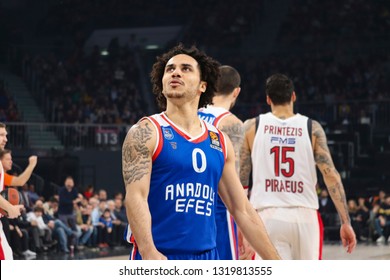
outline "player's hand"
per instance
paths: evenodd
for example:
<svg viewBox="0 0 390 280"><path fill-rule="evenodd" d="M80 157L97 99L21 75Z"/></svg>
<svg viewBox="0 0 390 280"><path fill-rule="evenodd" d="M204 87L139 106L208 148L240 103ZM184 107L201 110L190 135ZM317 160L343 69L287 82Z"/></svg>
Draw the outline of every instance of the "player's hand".
<svg viewBox="0 0 390 280"><path fill-rule="evenodd" d="M30 156L29 159L29 164L34 167L36 166L37 162L37 156L33 155L34 156Z"/></svg>
<svg viewBox="0 0 390 280"><path fill-rule="evenodd" d="M252 260L255 254L255 252L251 246L247 241L242 234L240 230L238 232L238 237L239 255L239 259L242 260Z"/></svg>
<svg viewBox="0 0 390 280"><path fill-rule="evenodd" d="M155 250L151 252L145 252L145 254L142 254L142 260L167 260L167 257L159 252L160 251Z"/></svg>
<svg viewBox="0 0 390 280"><path fill-rule="evenodd" d="M255 252L248 242L244 239L244 240L243 244L239 245L239 259L242 260L252 260L255 254Z"/></svg>
<svg viewBox="0 0 390 280"><path fill-rule="evenodd" d="M344 248L346 248L347 252L350 253L355 249L357 243L356 240L356 236L354 231L351 225L349 224L342 224L340 230L340 237Z"/></svg>
<svg viewBox="0 0 390 280"><path fill-rule="evenodd" d="M24 205L11 205L7 210L8 218L11 219L17 218L21 213L24 208Z"/></svg>

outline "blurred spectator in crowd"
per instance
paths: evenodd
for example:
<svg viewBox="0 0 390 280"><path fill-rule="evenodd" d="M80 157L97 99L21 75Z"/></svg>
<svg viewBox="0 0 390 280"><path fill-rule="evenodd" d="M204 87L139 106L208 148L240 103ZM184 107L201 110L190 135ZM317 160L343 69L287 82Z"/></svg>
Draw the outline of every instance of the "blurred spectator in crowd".
<svg viewBox="0 0 390 280"><path fill-rule="evenodd" d="M334 205L334 204L329 196L327 189L322 189L319 196L319 211L321 215L324 226L334 226L336 223L335 217L338 216L336 209Z"/></svg>
<svg viewBox="0 0 390 280"><path fill-rule="evenodd" d="M109 209L105 209L99 220L102 225L102 234L101 243L99 243L99 247L104 247L102 248L108 247L112 245L113 235L113 221L110 210Z"/></svg>
<svg viewBox="0 0 390 280"><path fill-rule="evenodd" d="M83 249L90 241L90 239L93 233L93 229L91 213L92 211L92 206L87 203L88 204L78 204L76 207L76 220L78 236L78 249Z"/></svg>
<svg viewBox="0 0 390 280"><path fill-rule="evenodd" d="M58 218L72 229L72 231L77 231L76 224L76 218L74 212L74 205L81 201L77 190L75 187L74 180L72 176L67 176L64 182L64 186L60 188L58 193L59 199Z"/></svg>
<svg viewBox="0 0 390 280"><path fill-rule="evenodd" d="M30 237L27 229L30 225L26 218L25 212L24 214L15 219L9 219L10 235L10 245L13 250L14 255L18 256L22 256L26 258L34 258L37 254L30 249Z"/></svg>
<svg viewBox="0 0 390 280"><path fill-rule="evenodd" d="M92 241L92 245L94 246L100 243L103 243L101 242L102 236L102 231L103 225L100 221L100 217L101 217L105 209L107 208L106 201L100 201L96 198L92 197L89 202L89 203L92 207L91 218L92 224L94 228L93 230Z"/></svg>
<svg viewBox="0 0 390 280"><path fill-rule="evenodd" d="M42 218L45 223L52 231L52 236L59 244L59 248L61 252L68 253L72 253L71 251L76 245L78 236L77 232L72 230L69 226L59 219L57 218L58 204L58 200L54 197L52 197L49 203L44 203L40 200L36 200L35 207L43 208L43 213Z"/></svg>
<svg viewBox="0 0 390 280"><path fill-rule="evenodd" d="M87 186L83 193L84 197L88 200L94 195L94 186L91 184Z"/></svg>
<svg viewBox="0 0 390 280"><path fill-rule="evenodd" d="M22 195L24 204L27 211L27 212L31 211L34 204L30 201L30 198L28 194L28 183L24 183L20 189L19 187L20 191L21 195Z"/></svg>
<svg viewBox="0 0 390 280"><path fill-rule="evenodd" d="M98 200L101 201L107 201L107 194L106 190L102 189L101 188L98 192Z"/></svg>
<svg viewBox="0 0 390 280"><path fill-rule="evenodd" d="M126 227L127 227L127 223L123 222L116 214L116 205L114 200L111 199L107 201L107 208L110 212L110 213L112 220L113 228L111 244L114 246L119 245L122 243L123 238Z"/></svg>
<svg viewBox="0 0 390 280"><path fill-rule="evenodd" d="M36 193L35 189L35 185L33 184L29 184L28 187L28 193L27 191L28 197L29 199L32 204L35 204L36 201L42 198Z"/></svg>
<svg viewBox="0 0 390 280"><path fill-rule="evenodd" d="M381 189L378 191L378 195L375 195L370 198L370 199L372 206L376 205L380 205L384 203L385 201L386 194L385 190Z"/></svg>
<svg viewBox="0 0 390 280"><path fill-rule="evenodd" d="M390 195L386 195L383 203L380 204L379 207L377 216L375 220L375 227L376 231L379 236L379 237L376 241L379 243L383 242L383 243L387 244L389 240L388 241L390 234Z"/></svg>
<svg viewBox="0 0 390 280"><path fill-rule="evenodd" d="M43 208L36 206L31 212L27 213L27 221L30 222L31 228L31 235L33 239L36 250L37 253L41 253L49 250L49 247L53 245L52 234L52 229L47 226L44 221L42 217L44 213Z"/></svg>
<svg viewBox="0 0 390 280"><path fill-rule="evenodd" d="M117 197L117 198L114 199L115 209L114 208L114 213L117 218L118 219L124 223L128 224L127 223L127 219L126 212L125 208L123 204L123 199Z"/></svg>
<svg viewBox="0 0 390 280"><path fill-rule="evenodd" d="M363 204L362 203L362 199L364 203L364 198L360 198L359 199L360 203L359 206L355 199L349 199L348 202L348 208L349 214L351 218L351 224L355 232L358 241L366 241L368 237L368 224L369 212L367 207Z"/></svg>

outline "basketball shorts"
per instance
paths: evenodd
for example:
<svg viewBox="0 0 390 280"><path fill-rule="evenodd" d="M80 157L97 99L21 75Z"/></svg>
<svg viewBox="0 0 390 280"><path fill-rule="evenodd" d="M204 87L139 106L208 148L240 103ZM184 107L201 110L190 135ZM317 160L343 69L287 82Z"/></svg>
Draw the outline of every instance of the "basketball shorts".
<svg viewBox="0 0 390 280"><path fill-rule="evenodd" d="M0 260L13 260L13 253L11 248L9 245L3 230L3 227L1 221L0 222Z"/></svg>
<svg viewBox="0 0 390 280"><path fill-rule="evenodd" d="M287 260L318 260L322 258L323 234L323 229L318 210L300 207L282 208L274 207L276 208L268 208L257 211L264 223L270 238L282 259ZM256 254L256 259L261 259L261 257Z"/></svg>
<svg viewBox="0 0 390 280"><path fill-rule="evenodd" d="M209 250L200 253L192 254L168 254L164 255L169 259L167 260L219 260L219 257L218 252L216 248ZM136 248L136 246L134 246L132 252L130 256L130 260L142 260L141 256Z"/></svg>

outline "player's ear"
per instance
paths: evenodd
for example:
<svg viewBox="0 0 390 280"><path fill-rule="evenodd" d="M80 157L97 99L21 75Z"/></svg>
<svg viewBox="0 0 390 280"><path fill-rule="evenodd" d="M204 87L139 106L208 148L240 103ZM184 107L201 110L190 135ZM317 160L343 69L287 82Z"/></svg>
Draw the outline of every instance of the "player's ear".
<svg viewBox="0 0 390 280"><path fill-rule="evenodd" d="M266 99L267 104L271 106L271 100L267 94Z"/></svg>
<svg viewBox="0 0 390 280"><path fill-rule="evenodd" d="M199 90L203 93L206 91L207 87L207 82L203 81L200 82Z"/></svg>
<svg viewBox="0 0 390 280"><path fill-rule="evenodd" d="M242 88L238 87L234 89L233 93L233 97L236 98L239 96L241 89Z"/></svg>
<svg viewBox="0 0 390 280"><path fill-rule="evenodd" d="M292 93L291 101L294 102L296 101L296 95L294 90Z"/></svg>

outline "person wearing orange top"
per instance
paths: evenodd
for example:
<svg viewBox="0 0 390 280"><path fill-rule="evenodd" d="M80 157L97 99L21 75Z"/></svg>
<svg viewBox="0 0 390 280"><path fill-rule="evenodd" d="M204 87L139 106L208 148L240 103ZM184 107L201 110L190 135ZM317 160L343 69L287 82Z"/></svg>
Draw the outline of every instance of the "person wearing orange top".
<svg viewBox="0 0 390 280"><path fill-rule="evenodd" d="M0 260L13 259L13 255L11 247L10 247L6 238L4 234L3 227L0 220ZM18 217L21 213L21 209L23 209L23 205L13 205L0 195L0 208L4 209L7 213L9 218L14 218ZM7 135L6 125L4 123L0 123L0 151L4 150L4 148L8 140ZM4 185L5 174L1 160L0 162L0 191L3 191Z"/></svg>
<svg viewBox="0 0 390 280"><path fill-rule="evenodd" d="M16 187L19 186L23 186L30 178L33 172L33 171L37 164L37 156L33 155L29 157L29 163L25 170L20 174L17 176L11 175L7 173L4 173L4 186L12 186ZM12 169L12 163L13 165L12 156L12 151L8 149L2 149L0 152L0 159L2 163L3 167L5 171L6 172Z"/></svg>

